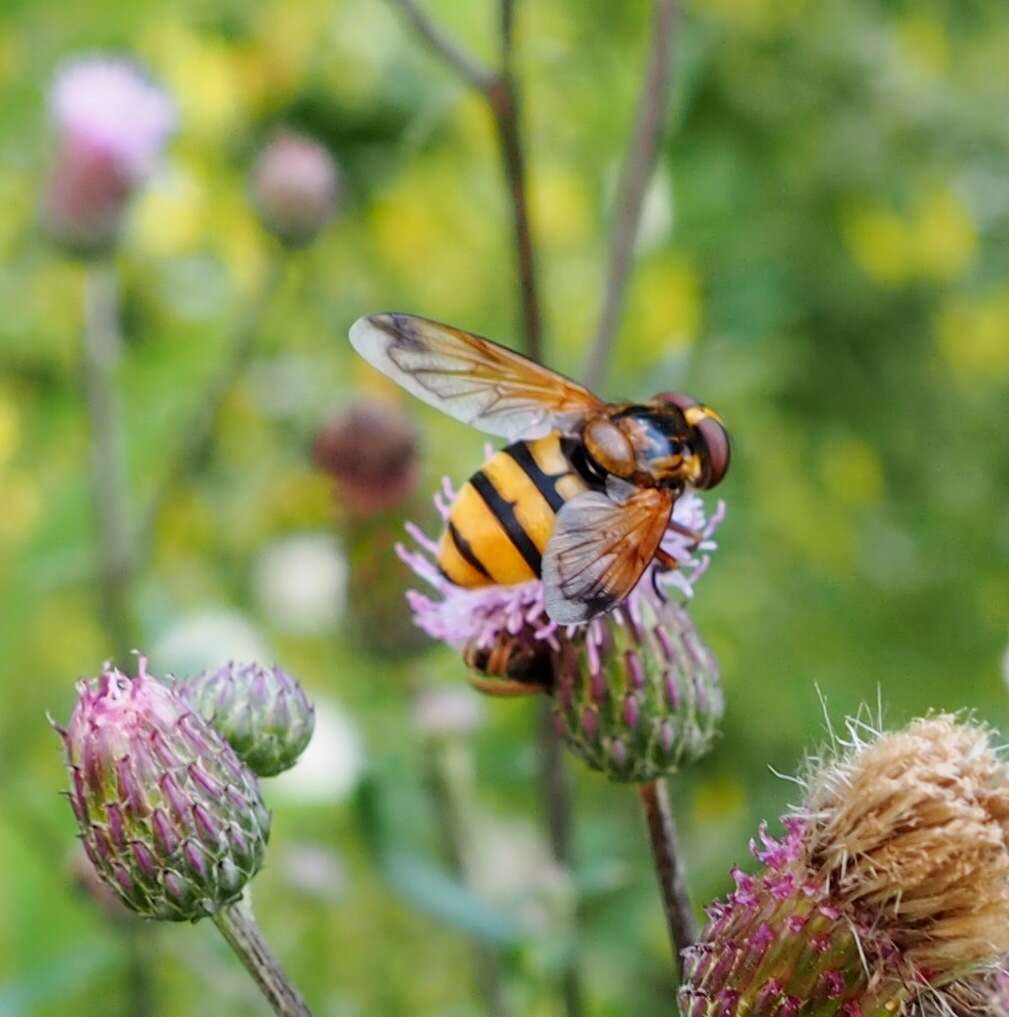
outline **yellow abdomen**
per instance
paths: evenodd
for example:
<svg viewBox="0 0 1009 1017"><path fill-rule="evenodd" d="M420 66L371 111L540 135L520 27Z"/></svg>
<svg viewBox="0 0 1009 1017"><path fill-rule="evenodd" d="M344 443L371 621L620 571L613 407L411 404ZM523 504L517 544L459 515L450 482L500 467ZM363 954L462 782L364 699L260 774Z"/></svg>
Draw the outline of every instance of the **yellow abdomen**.
<svg viewBox="0 0 1009 1017"><path fill-rule="evenodd" d="M512 585L540 577L541 557L552 533L557 513L565 501L588 489L565 455L559 434L554 433L542 439L514 443L496 454L462 487L453 506L439 546L438 564L446 576L458 586Z"/></svg>

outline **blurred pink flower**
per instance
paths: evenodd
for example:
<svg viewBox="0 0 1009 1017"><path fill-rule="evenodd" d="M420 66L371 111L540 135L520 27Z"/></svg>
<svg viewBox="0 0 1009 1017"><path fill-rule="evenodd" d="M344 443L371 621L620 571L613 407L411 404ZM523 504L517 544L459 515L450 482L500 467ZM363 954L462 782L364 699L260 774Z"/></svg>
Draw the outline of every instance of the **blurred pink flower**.
<svg viewBox="0 0 1009 1017"><path fill-rule="evenodd" d="M52 119L66 142L83 143L113 160L128 179L137 183L150 173L177 124L177 109L168 94L128 60L96 55L73 62L58 72L52 86L49 105Z"/></svg>
<svg viewBox="0 0 1009 1017"><path fill-rule="evenodd" d="M149 176L177 122L175 106L166 93L126 60L91 56L68 65L57 74L50 93L50 112L58 134L56 158L42 197L42 219L50 238L70 253L87 256L105 254L118 239L126 206L135 188Z"/></svg>
<svg viewBox="0 0 1009 1017"><path fill-rule="evenodd" d="M250 182L252 197L264 228L290 247L301 247L311 243L331 220L338 208L341 191L341 176L335 161L327 149L312 138L286 129L275 134L260 152L253 168Z"/></svg>

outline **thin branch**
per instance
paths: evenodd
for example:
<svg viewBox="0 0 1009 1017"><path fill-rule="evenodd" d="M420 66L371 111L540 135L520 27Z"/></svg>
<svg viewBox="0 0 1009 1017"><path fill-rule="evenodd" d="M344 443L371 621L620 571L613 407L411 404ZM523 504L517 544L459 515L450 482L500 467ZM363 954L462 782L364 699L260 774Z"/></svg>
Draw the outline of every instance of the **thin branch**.
<svg viewBox="0 0 1009 1017"><path fill-rule="evenodd" d="M311 1013L299 993L290 982L271 951L256 922L246 898L237 903L223 908L214 915L213 920L220 932L239 958L278 1017L311 1017Z"/></svg>
<svg viewBox="0 0 1009 1017"><path fill-rule="evenodd" d="M673 52L678 16L678 0L655 0L653 39L644 82L618 185L609 250L603 303L593 345L585 367L586 384L592 389L602 385L610 356L618 334L646 190L654 168L668 111Z"/></svg>
<svg viewBox="0 0 1009 1017"><path fill-rule="evenodd" d="M417 33L427 43L428 47L456 72L468 86L484 92L490 88L495 79L494 73L462 48L449 34L445 32L415 0L390 0L398 7Z"/></svg>
<svg viewBox="0 0 1009 1017"><path fill-rule="evenodd" d="M658 882L662 895L667 927L674 956L679 966L682 951L694 943L696 936L696 927L685 879L685 871L677 840L676 831L665 783L662 779L638 786L644 806Z"/></svg>
<svg viewBox="0 0 1009 1017"><path fill-rule="evenodd" d="M452 68L465 84L483 94L493 115L499 139L502 165L511 207L518 283L525 351L533 359L542 360L542 324L535 254L528 204L525 155L521 131L519 95L512 69L514 25L514 0L501 0L500 27L501 69L496 73L488 69L464 50L413 0L389 0L399 8L432 52Z"/></svg>
<svg viewBox="0 0 1009 1017"><path fill-rule="evenodd" d="M119 667L126 667L134 644L129 589L133 567L128 514L125 437L122 402L117 379L123 339L120 335L118 285L114 267L108 263L89 267L85 279L85 318L83 334L83 370L91 435L91 483L98 538L100 589L100 608L104 627L111 644L110 651Z"/></svg>
<svg viewBox="0 0 1009 1017"><path fill-rule="evenodd" d="M140 554L150 554L162 514L175 497L187 477L205 457L211 444L223 406L253 357L265 313L277 291L283 278L284 261L275 260L269 267L258 294L239 322L224 361L193 405L189 418L181 430L182 438L163 474L142 523L136 544Z"/></svg>

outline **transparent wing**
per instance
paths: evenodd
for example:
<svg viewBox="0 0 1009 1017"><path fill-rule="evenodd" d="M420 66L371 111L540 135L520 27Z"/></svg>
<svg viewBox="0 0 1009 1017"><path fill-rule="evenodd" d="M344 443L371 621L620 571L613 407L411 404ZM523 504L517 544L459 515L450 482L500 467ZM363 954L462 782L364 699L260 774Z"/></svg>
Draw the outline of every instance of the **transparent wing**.
<svg viewBox="0 0 1009 1017"><path fill-rule="evenodd" d="M583 387L491 341L444 324L409 315L389 313L366 316L355 322L350 331L351 344L363 358L417 397L453 417L484 432L512 441L542 437L556 429L568 433L586 414L603 406L602 402Z"/></svg>
<svg viewBox="0 0 1009 1017"><path fill-rule="evenodd" d="M674 499L669 490L639 489L619 504L601 492L586 492L567 502L559 512L553 533L545 551L542 568L547 613L556 623L567 624L585 621L617 604L629 594L654 556L667 526Z"/></svg>

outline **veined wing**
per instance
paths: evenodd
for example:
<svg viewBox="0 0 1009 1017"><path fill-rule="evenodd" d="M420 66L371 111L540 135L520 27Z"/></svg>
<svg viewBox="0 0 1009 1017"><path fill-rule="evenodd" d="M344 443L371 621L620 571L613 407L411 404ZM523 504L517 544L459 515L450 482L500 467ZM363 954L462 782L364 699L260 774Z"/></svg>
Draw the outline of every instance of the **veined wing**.
<svg viewBox="0 0 1009 1017"><path fill-rule="evenodd" d="M620 504L598 491L586 492L567 502L559 512L553 533L546 547L542 565L546 612L556 623L567 624L584 621L616 605L630 593L653 558L667 526L674 499L671 491L641 487Z"/></svg>
<svg viewBox="0 0 1009 1017"><path fill-rule="evenodd" d="M588 413L602 408L603 403L583 387L496 343L453 327L411 315L387 313L362 317L350 328L350 342L361 356L412 394L449 415L484 432L513 441L543 437L555 429L567 433Z"/></svg>

